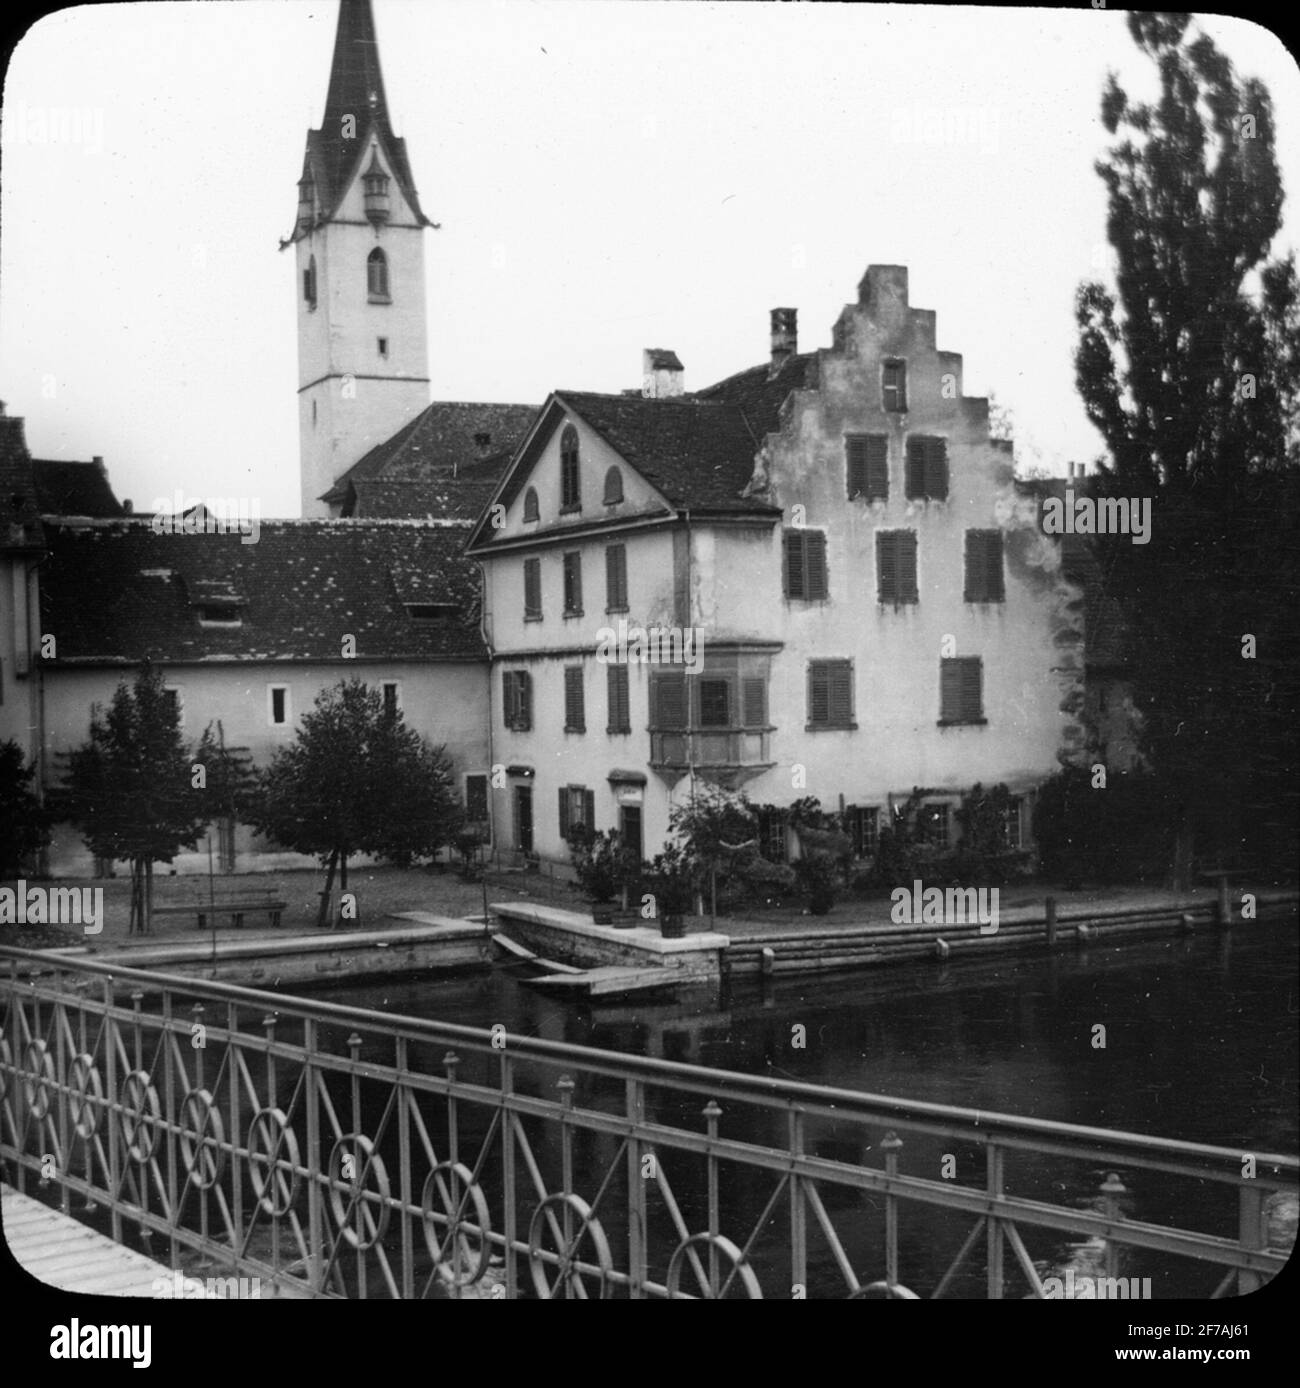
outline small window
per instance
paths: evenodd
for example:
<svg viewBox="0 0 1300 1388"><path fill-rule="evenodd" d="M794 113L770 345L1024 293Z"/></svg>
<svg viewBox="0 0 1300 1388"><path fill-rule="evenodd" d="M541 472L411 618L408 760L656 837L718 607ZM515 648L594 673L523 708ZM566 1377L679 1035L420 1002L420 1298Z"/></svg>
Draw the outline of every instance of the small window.
<svg viewBox="0 0 1300 1388"><path fill-rule="evenodd" d="M579 446L578 433L573 424L565 425L561 438L561 512L581 510L580 495Z"/></svg>
<svg viewBox="0 0 1300 1388"><path fill-rule="evenodd" d="M853 845L854 856L861 858L869 858L875 855L878 845L879 817L878 807L850 806L847 812L847 826Z"/></svg>
<svg viewBox="0 0 1300 1388"><path fill-rule="evenodd" d="M631 732L628 666L623 664L607 664L608 734L625 734Z"/></svg>
<svg viewBox="0 0 1300 1388"><path fill-rule="evenodd" d="M942 500L948 498L949 480L946 440L940 437L910 436L907 442L906 473L906 495L908 499Z"/></svg>
<svg viewBox="0 0 1300 1388"><path fill-rule="evenodd" d="M523 521L528 522L535 522L539 520L539 505L537 491L531 486L525 491L523 507Z"/></svg>
<svg viewBox="0 0 1300 1388"><path fill-rule="evenodd" d="M607 546L605 550L606 568L607 612L624 612L628 610L626 547L622 544Z"/></svg>
<svg viewBox="0 0 1300 1388"><path fill-rule="evenodd" d="M272 726L282 726L287 724L289 717L289 690L287 686L279 685L273 685L268 688L269 721Z"/></svg>
<svg viewBox="0 0 1300 1388"><path fill-rule="evenodd" d="M303 296L310 312L317 308L317 273L315 259L313 255L303 273Z"/></svg>
<svg viewBox="0 0 1300 1388"><path fill-rule="evenodd" d="M489 821L488 808L488 774L473 773L465 776L465 811L466 819L469 823L485 827Z"/></svg>
<svg viewBox="0 0 1300 1388"><path fill-rule="evenodd" d="M574 551L563 554L564 611L566 617L581 616L583 612L582 599L581 552Z"/></svg>
<svg viewBox="0 0 1300 1388"><path fill-rule="evenodd" d="M623 483L620 469L615 466L611 466L606 473L604 481L604 504L611 505L620 503L624 500Z"/></svg>
<svg viewBox="0 0 1300 1388"><path fill-rule="evenodd" d="M590 830L594 829L594 792L584 786L569 785L559 787L559 823L560 837L566 842L574 831L583 828Z"/></svg>
<svg viewBox="0 0 1300 1388"><path fill-rule="evenodd" d="M400 707L400 687L398 682L392 681L387 681L382 683L383 704L385 715L389 717L395 717Z"/></svg>
<svg viewBox="0 0 1300 1388"><path fill-rule="evenodd" d="M532 726L532 687L530 674L525 671L503 671L503 717L506 728L517 731L530 731Z"/></svg>
<svg viewBox="0 0 1300 1388"><path fill-rule="evenodd" d="M977 724L985 722L982 707L982 661L977 656L941 659L941 711L940 722L944 724Z"/></svg>
<svg viewBox="0 0 1300 1388"><path fill-rule="evenodd" d="M856 727L853 718L852 661L844 659L827 659L808 662L808 729Z"/></svg>
<svg viewBox="0 0 1300 1388"><path fill-rule="evenodd" d="M388 355L388 337L377 337L377 347L379 358L387 359Z"/></svg>
<svg viewBox="0 0 1300 1388"><path fill-rule="evenodd" d="M724 728L730 726L730 685L727 680L702 678L698 682L700 706L700 726L706 728Z"/></svg>
<svg viewBox="0 0 1300 1388"><path fill-rule="evenodd" d="M565 710L564 731L569 732L585 733L585 718L583 670L582 666L570 666L564 668L564 684Z"/></svg>
<svg viewBox="0 0 1300 1388"><path fill-rule="evenodd" d="M525 621L537 621L543 618L542 606L540 560L537 556L524 560L524 613Z"/></svg>
<svg viewBox="0 0 1300 1388"><path fill-rule="evenodd" d="M389 272L387 259L382 249L374 248L367 257L367 284L368 296L371 301L386 302L390 300Z"/></svg>
<svg viewBox="0 0 1300 1388"><path fill-rule="evenodd" d="M884 410L892 412L907 412L906 363L900 359L888 359L883 363L882 374L882 404Z"/></svg>
<svg viewBox="0 0 1300 1388"><path fill-rule="evenodd" d="M1002 812L1002 830L1004 845L1011 850L1021 849L1022 803L1021 798L1014 798Z"/></svg>
<svg viewBox="0 0 1300 1388"><path fill-rule="evenodd" d="M916 532L912 530L878 531L876 535L877 581L878 602L883 605L914 604L918 602L917 563L918 544Z"/></svg>
<svg viewBox="0 0 1300 1388"><path fill-rule="evenodd" d="M456 604L442 603L409 603L405 605L409 617L416 621L428 623L445 623L454 620L460 611Z"/></svg>
<svg viewBox="0 0 1300 1388"><path fill-rule="evenodd" d="M757 810L758 823L759 853L765 860L776 863L786 863L788 856L787 836L788 832L788 814L784 809L777 807L766 807Z"/></svg>
<svg viewBox="0 0 1300 1388"><path fill-rule="evenodd" d="M848 435L845 440L846 451L847 494L850 499L859 498L871 501L888 499L889 485L888 462L888 438L884 435Z"/></svg>
<svg viewBox="0 0 1300 1388"><path fill-rule="evenodd" d="M950 806L945 803L928 803L921 806L917 813L917 836L922 843L937 849L947 849L950 841Z"/></svg>
<svg viewBox="0 0 1300 1388"><path fill-rule="evenodd" d="M788 599L811 601L825 600L828 594L828 585L826 563L826 537L824 531L791 528L784 531L785 595Z"/></svg>
<svg viewBox="0 0 1300 1388"><path fill-rule="evenodd" d="M1004 602L1003 549L1003 538L1001 530L967 530L966 535L964 601L975 603Z"/></svg>
<svg viewBox="0 0 1300 1388"><path fill-rule="evenodd" d="M238 606L227 604L199 604L197 610L198 619L202 625L236 627L242 624L241 610Z"/></svg>

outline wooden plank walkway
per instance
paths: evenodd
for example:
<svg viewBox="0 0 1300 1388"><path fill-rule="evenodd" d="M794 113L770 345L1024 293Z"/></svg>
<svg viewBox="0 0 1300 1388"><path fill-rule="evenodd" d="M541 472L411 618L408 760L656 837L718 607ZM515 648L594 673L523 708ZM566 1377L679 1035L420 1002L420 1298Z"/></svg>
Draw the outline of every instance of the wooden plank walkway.
<svg viewBox="0 0 1300 1388"><path fill-rule="evenodd" d="M42 1283L67 1291L108 1296L155 1296L155 1279L173 1280L170 1268L118 1243L65 1214L4 1185L0 1187L0 1218L3 1224L3 1238L17 1262Z"/></svg>

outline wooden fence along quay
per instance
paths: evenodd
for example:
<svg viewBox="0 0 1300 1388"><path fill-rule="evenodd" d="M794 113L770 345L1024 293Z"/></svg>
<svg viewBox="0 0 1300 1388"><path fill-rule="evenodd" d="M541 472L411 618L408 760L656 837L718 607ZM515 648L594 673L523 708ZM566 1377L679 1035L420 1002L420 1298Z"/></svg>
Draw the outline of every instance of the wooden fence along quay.
<svg viewBox="0 0 1300 1388"><path fill-rule="evenodd" d="M1113 1288L1135 1268L1178 1262L1207 1297L1249 1292L1281 1270L1288 1252L1268 1244L1269 1203L1294 1196L1300 1165L1293 1155L1241 1151L721 1071L166 975L1 947L0 1154L9 1184L97 1221L119 1244L136 1245L175 1268L183 1254L204 1257L214 1272L262 1278L263 1293L337 1297L904 1297L1052 1295L1040 1270L1064 1238L1095 1240ZM1128 1217L1128 1193L1140 1188L1170 1197L1155 1203L1168 1219ZM1060 1180L1068 1172L1098 1195L1086 1208L1060 1202ZM947 1156L956 1178L940 1177Z"/></svg>

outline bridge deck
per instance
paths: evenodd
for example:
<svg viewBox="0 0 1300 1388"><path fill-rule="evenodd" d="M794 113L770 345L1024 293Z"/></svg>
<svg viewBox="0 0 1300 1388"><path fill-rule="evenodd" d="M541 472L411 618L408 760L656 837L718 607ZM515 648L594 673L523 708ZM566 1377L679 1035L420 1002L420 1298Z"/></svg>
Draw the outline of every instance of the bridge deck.
<svg viewBox="0 0 1300 1388"><path fill-rule="evenodd" d="M5 1185L0 1187L0 1213L3 1223L3 1238L16 1261L38 1280L55 1288L86 1294L153 1297L155 1279L173 1280L171 1269L96 1232L85 1224Z"/></svg>

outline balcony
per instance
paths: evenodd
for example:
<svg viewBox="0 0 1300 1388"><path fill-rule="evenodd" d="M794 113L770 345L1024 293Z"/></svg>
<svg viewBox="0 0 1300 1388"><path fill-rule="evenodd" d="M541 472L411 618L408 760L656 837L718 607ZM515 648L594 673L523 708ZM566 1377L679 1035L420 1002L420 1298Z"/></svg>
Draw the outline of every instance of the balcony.
<svg viewBox="0 0 1300 1388"><path fill-rule="evenodd" d="M771 729L732 729L651 730L650 765L666 783L672 784L690 769L730 788L736 788L774 765L770 752Z"/></svg>

